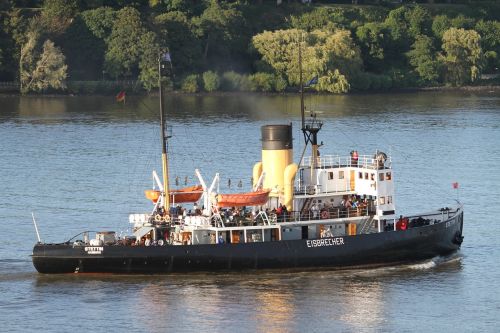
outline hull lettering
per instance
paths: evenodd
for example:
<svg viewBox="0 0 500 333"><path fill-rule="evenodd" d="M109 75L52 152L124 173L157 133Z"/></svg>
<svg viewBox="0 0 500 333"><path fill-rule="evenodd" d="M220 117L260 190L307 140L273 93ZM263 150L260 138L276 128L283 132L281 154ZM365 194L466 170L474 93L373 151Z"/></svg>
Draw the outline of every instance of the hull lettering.
<svg viewBox="0 0 500 333"><path fill-rule="evenodd" d="M103 250L103 247L86 247L84 248L88 255L89 254L101 254Z"/></svg>
<svg viewBox="0 0 500 333"><path fill-rule="evenodd" d="M336 237L332 238L328 238L312 240L306 240L307 247L311 248L312 247L336 246L338 246L344 245L344 239L341 237Z"/></svg>

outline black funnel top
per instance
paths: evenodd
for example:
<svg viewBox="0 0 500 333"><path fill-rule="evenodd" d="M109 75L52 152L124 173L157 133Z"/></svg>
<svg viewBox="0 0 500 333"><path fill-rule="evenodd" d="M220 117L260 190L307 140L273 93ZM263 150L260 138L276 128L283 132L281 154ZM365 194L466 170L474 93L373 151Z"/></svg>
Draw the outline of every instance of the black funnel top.
<svg viewBox="0 0 500 333"><path fill-rule="evenodd" d="M266 125L261 127L262 143L262 150L276 150L291 149L293 148L292 125L291 124L287 125Z"/></svg>

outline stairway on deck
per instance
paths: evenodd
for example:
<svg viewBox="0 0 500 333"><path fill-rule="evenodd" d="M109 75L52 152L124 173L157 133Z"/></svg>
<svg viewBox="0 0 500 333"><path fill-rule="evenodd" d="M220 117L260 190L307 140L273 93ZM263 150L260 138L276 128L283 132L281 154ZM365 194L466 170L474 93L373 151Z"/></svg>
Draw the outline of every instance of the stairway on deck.
<svg viewBox="0 0 500 333"><path fill-rule="evenodd" d="M301 219L309 219L311 218L311 214L310 209L312 202L312 198L306 198L305 202L304 203L300 212Z"/></svg>
<svg viewBox="0 0 500 333"><path fill-rule="evenodd" d="M364 234L371 233L373 230L373 226L372 224L374 220L374 215L370 215L368 219L361 223L359 228L358 229L357 234Z"/></svg>

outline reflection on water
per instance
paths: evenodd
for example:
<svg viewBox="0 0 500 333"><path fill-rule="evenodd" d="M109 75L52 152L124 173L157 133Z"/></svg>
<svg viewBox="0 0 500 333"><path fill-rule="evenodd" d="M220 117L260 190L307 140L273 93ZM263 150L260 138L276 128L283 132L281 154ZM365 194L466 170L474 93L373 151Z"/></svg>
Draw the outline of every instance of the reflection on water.
<svg viewBox="0 0 500 333"><path fill-rule="evenodd" d="M344 286L345 290L349 297L345 297L345 301L340 318L341 321L345 321L355 332L365 327L377 328L386 318L384 311L385 307L383 303L383 288L380 283L374 282L368 284L363 282L353 281Z"/></svg>
<svg viewBox="0 0 500 333"><path fill-rule="evenodd" d="M28 294L45 302L63 308L71 306L79 308L81 318L92 318L113 327L117 325L134 330L144 330L150 332L179 331L191 331L195 328L201 328L207 331L223 332L246 331L252 332L345 331L353 332L379 330L385 331L391 327L386 326L396 314L402 317L415 315L399 308L399 302L417 296L421 286L432 286L426 293L438 293L450 277L461 271L461 262L456 255L449 258L436 258L416 264L370 269L294 272L275 272L271 271L223 274L189 274L126 276L98 274L75 274L55 276L37 274L35 285L28 290ZM425 317L428 313L424 307L419 314ZM441 284L433 284L438 279Z"/></svg>
<svg viewBox="0 0 500 333"><path fill-rule="evenodd" d="M295 307L296 299L294 294L297 290L290 290L293 286L277 283L280 281L273 281L266 278L263 286L260 287L255 296L256 307L258 310L254 315L254 320L262 332L293 332L293 328L288 326L292 324L292 319L297 316Z"/></svg>

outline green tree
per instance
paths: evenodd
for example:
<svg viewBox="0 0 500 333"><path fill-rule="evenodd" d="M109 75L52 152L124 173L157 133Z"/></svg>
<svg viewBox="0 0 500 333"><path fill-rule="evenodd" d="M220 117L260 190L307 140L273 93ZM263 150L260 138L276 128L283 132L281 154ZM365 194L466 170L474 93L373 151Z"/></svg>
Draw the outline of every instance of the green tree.
<svg viewBox="0 0 500 333"><path fill-rule="evenodd" d="M452 28L443 33L443 39L441 60L446 68L445 79L447 83L457 86L473 82L479 78L483 64L483 53L481 47L481 37L475 30L469 30Z"/></svg>
<svg viewBox="0 0 500 333"><path fill-rule="evenodd" d="M141 51L140 55L139 68L140 70L139 79L146 90L149 91L154 88L158 87L158 60L160 52L160 47L156 39L156 35L152 32L146 32L141 36L140 43Z"/></svg>
<svg viewBox="0 0 500 333"><path fill-rule="evenodd" d="M59 34L63 33L70 24L73 18L76 14L78 10L77 0L45 0L42 8L41 17L41 22L43 26L45 31L55 34Z"/></svg>
<svg viewBox="0 0 500 333"><path fill-rule="evenodd" d="M203 58L202 45L201 41L197 38L193 31L194 27L188 17L184 13L177 11L173 11L157 16L154 21L159 30L159 39L164 41L167 44L161 46L168 46L171 53L174 67L176 72L197 71L201 68Z"/></svg>
<svg viewBox="0 0 500 333"><path fill-rule="evenodd" d="M28 22L27 18L23 17L21 9L13 9L9 11L0 12L0 51L1 55L0 76L0 80L9 81L19 79L19 61L21 48L25 44L27 37L27 32Z"/></svg>
<svg viewBox="0 0 500 333"><path fill-rule="evenodd" d="M410 9L406 7L400 7L389 12L388 16L384 22L385 27L389 30L388 38L388 42L384 48L384 54L385 56L384 65L391 64L391 66L405 66L405 58L400 55L408 51L412 42L411 36L409 33L409 24L407 17Z"/></svg>
<svg viewBox="0 0 500 333"><path fill-rule="evenodd" d="M274 89L275 85L275 77L273 74L267 73L256 73L249 76L250 90L253 91L271 92Z"/></svg>
<svg viewBox="0 0 500 333"><path fill-rule="evenodd" d="M408 8L403 6L393 10L389 12L388 16L384 22L386 26L389 30L393 39L399 43L403 45L408 43L408 39L409 35L408 33L409 25L407 18L409 10Z"/></svg>
<svg viewBox="0 0 500 333"><path fill-rule="evenodd" d="M299 40L301 40L302 60L304 78L316 76L325 84L315 86L315 89L325 90L328 85L336 84L341 74L348 80L359 74L362 64L359 50L350 36L350 32L345 30L339 30L334 33L318 30L307 33L296 29L265 32L253 37L253 45L262 56L263 60L267 62L278 74L286 77L288 82L293 85L299 85L299 69L298 52ZM339 84L343 89L348 88L347 84Z"/></svg>
<svg viewBox="0 0 500 333"><path fill-rule="evenodd" d="M475 20L473 18L467 17L461 14L451 20L451 23L452 27L458 28L469 29L473 29L475 24Z"/></svg>
<svg viewBox="0 0 500 333"><path fill-rule="evenodd" d="M56 48L51 40L45 40L40 56L36 53L37 36L32 35L28 39L28 41L22 51L21 66L21 91L25 93L32 91L40 92L50 88L55 89L65 89L65 80L67 76L67 65L65 65L65 57L57 46Z"/></svg>
<svg viewBox="0 0 500 333"><path fill-rule="evenodd" d="M487 21L481 20L476 24L475 29L481 36L481 45L483 50L485 54L487 63L485 67L485 71L493 72L500 68L500 21Z"/></svg>
<svg viewBox="0 0 500 333"><path fill-rule="evenodd" d="M386 65L385 56L386 49L390 43L389 36L389 32L385 25L381 23L371 22L357 28L356 33L357 38L362 51L363 60L367 70L376 72L378 71L382 71Z"/></svg>
<svg viewBox="0 0 500 333"><path fill-rule="evenodd" d="M438 15L434 17L432 24L432 30L437 39L442 39L443 35L445 31L452 27L451 19L448 16L444 15Z"/></svg>
<svg viewBox="0 0 500 333"><path fill-rule="evenodd" d="M68 66L68 76L73 80L100 80L103 76L103 63L106 47L104 40L96 37L87 25L82 15L78 15L74 19L64 33L59 39L59 44L63 52L66 57Z"/></svg>
<svg viewBox="0 0 500 333"><path fill-rule="evenodd" d="M5 51L9 48L9 37L5 32L5 28L3 27L4 19L4 18L2 14L4 13L0 12L0 81L1 79L2 73L5 72L6 68L4 66L4 57L3 55Z"/></svg>
<svg viewBox="0 0 500 333"><path fill-rule="evenodd" d="M109 7L101 7L94 9L85 11L80 14L87 27L92 33L96 37L104 41L108 39L111 34L113 27L114 22L116 18L117 12Z"/></svg>
<svg viewBox="0 0 500 333"><path fill-rule="evenodd" d="M422 7L417 5L409 11L405 13L405 17L408 22L408 31L409 35L416 39L420 35L430 35L432 28L432 19L430 13L426 9Z"/></svg>
<svg viewBox="0 0 500 333"><path fill-rule="evenodd" d="M138 65L141 53L141 37L145 32L139 12L135 9L130 7L126 7L118 11L112 30L111 34L108 39L107 46L107 51L105 57L105 67L108 74L115 78L124 77L130 77L137 76L139 70Z"/></svg>
<svg viewBox="0 0 500 333"><path fill-rule="evenodd" d="M326 91L334 93L344 93L350 90L351 86L347 79L345 75L341 74L337 68L333 71L328 70L327 74L322 76L318 79L317 89L321 91Z"/></svg>
<svg viewBox="0 0 500 333"><path fill-rule="evenodd" d="M220 81L219 77L216 72L210 71L204 72L202 77L203 81L204 89L209 92L217 91L219 89L220 85Z"/></svg>
<svg viewBox="0 0 500 333"><path fill-rule="evenodd" d="M247 47L250 37L246 37L247 27L246 21L242 14L234 4L225 4L216 0L210 0L208 6L201 16L193 18L192 22L196 28L197 35L203 42L203 59L212 67L228 68L228 64L236 65L241 60L246 58L246 53Z"/></svg>
<svg viewBox="0 0 500 333"><path fill-rule="evenodd" d="M184 78L181 85L181 89L185 92L190 93L194 93L199 92L200 89L199 84L199 76L195 74L191 74Z"/></svg>
<svg viewBox="0 0 500 333"><path fill-rule="evenodd" d="M421 79L424 83L437 84L440 74L440 69L439 62L437 58L437 55L432 38L425 35L419 35L412 47L412 49L407 54L410 63L418 74Z"/></svg>
<svg viewBox="0 0 500 333"><path fill-rule="evenodd" d="M310 12L302 13L299 15L295 15L291 17L291 26L294 28L303 30L310 31L318 29L322 29L332 31L337 27L337 23L333 22L331 12L332 9L328 7L320 7L314 9Z"/></svg>

